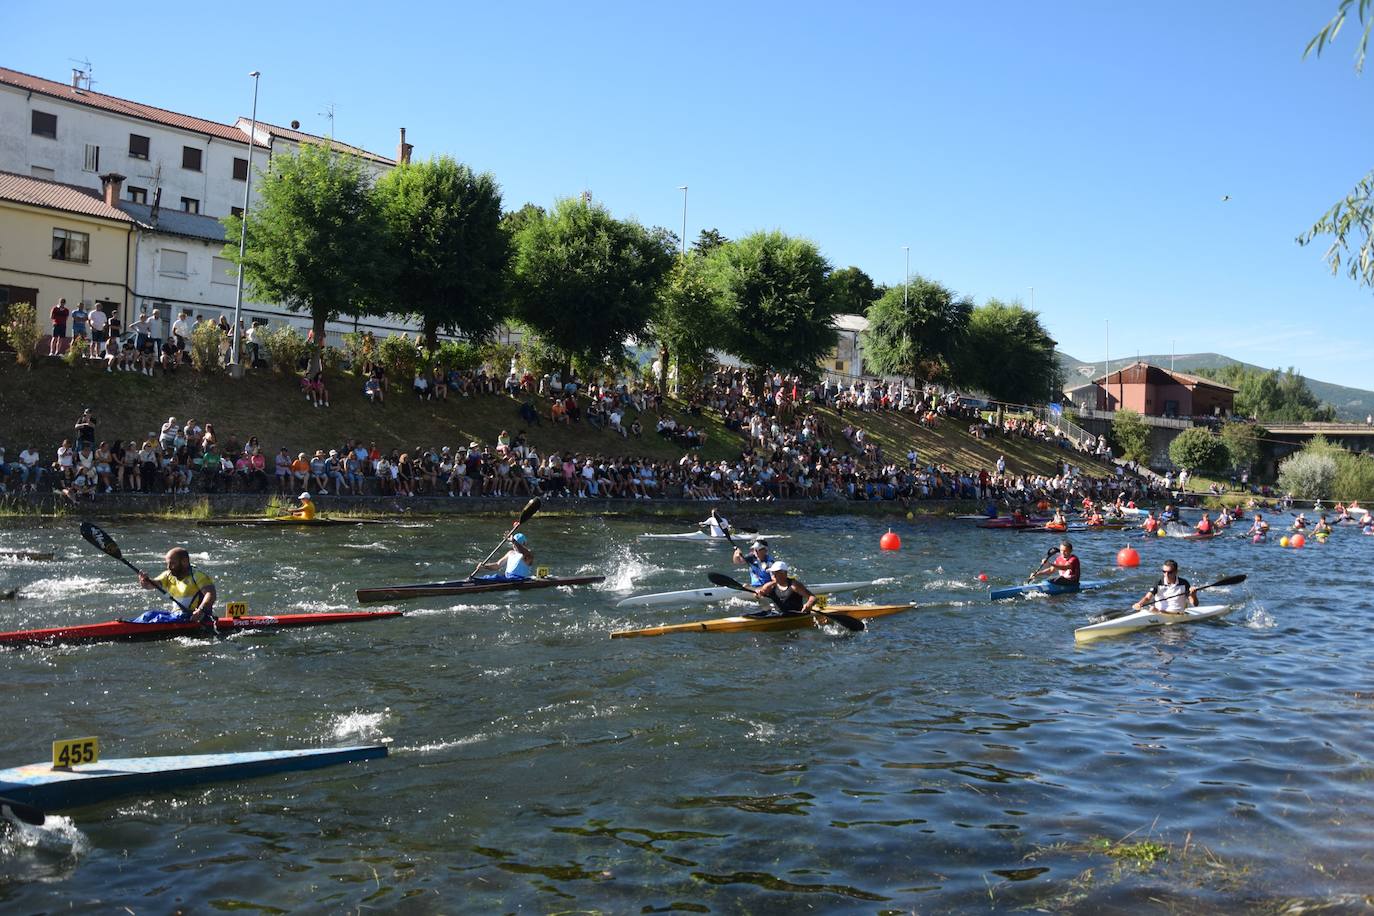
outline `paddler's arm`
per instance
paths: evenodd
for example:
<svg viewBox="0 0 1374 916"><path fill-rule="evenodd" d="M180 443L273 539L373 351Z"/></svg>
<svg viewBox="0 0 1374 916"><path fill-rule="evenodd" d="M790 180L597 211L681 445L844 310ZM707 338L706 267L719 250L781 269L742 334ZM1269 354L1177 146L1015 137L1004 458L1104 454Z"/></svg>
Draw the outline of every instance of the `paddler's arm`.
<svg viewBox="0 0 1374 916"><path fill-rule="evenodd" d="M1197 593L1199 589L1195 588L1189 588L1188 596L1191 606L1195 607L1199 606L1199 601Z"/></svg>
<svg viewBox="0 0 1374 916"><path fill-rule="evenodd" d="M201 588L199 595L199 600L192 615L194 619L199 620L205 617L213 617L213 609L217 596L217 590L212 582Z"/></svg>
<svg viewBox="0 0 1374 916"><path fill-rule="evenodd" d="M734 565L744 565L746 562L739 548L737 547L733 550L732 561Z"/></svg>
<svg viewBox="0 0 1374 916"><path fill-rule="evenodd" d="M770 597L776 586L775 580L771 579L762 585L752 589L757 596L762 597Z"/></svg>
<svg viewBox="0 0 1374 916"><path fill-rule="evenodd" d="M158 584L150 577L147 574L140 571L139 574L139 584L145 589L154 589L158 588Z"/></svg>
<svg viewBox="0 0 1374 916"><path fill-rule="evenodd" d="M796 580L793 580L793 587L803 594L807 598L801 611L809 612L816 608L819 600L817 596L809 591L805 585Z"/></svg>
<svg viewBox="0 0 1374 916"><path fill-rule="evenodd" d="M1152 602L1156 593L1156 589L1152 588L1138 601L1132 606L1134 610L1140 610L1148 602Z"/></svg>

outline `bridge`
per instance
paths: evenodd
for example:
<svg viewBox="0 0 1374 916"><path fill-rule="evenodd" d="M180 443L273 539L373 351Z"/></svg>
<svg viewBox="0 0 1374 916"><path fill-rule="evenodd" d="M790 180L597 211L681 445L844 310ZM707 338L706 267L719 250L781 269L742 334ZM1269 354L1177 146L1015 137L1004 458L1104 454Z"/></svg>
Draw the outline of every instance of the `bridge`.
<svg viewBox="0 0 1374 916"><path fill-rule="evenodd" d="M1300 447L1317 435L1322 435L1334 443L1354 452L1374 452L1374 424L1359 423L1311 422L1276 422L1259 424L1268 431L1268 439L1274 440L1276 457L1281 457Z"/></svg>

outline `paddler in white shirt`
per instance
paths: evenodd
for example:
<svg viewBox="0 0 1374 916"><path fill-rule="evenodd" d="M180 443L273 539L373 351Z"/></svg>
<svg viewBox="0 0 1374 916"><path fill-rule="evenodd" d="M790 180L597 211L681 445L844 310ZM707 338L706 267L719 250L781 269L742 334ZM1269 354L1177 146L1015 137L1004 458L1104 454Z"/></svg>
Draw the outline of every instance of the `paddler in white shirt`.
<svg viewBox="0 0 1374 916"><path fill-rule="evenodd" d="M729 521L718 514L718 510L713 508L706 520L698 523L700 527L706 528L709 537L715 539L725 539L727 531L732 531Z"/></svg>
<svg viewBox="0 0 1374 916"><path fill-rule="evenodd" d="M534 560L533 554L527 546L527 537L522 531L510 537L511 548L503 557L495 561L482 564L478 569L491 569L501 571L492 575L475 577L480 579L493 581L520 580L532 578L534 574L533 566Z"/></svg>
<svg viewBox="0 0 1374 916"><path fill-rule="evenodd" d="M1178 564L1174 559L1167 559L1162 566L1162 577L1132 608L1139 610L1149 605L1154 612L1173 613L1183 613L1189 606L1198 607L1197 590L1192 588L1187 580L1178 577Z"/></svg>

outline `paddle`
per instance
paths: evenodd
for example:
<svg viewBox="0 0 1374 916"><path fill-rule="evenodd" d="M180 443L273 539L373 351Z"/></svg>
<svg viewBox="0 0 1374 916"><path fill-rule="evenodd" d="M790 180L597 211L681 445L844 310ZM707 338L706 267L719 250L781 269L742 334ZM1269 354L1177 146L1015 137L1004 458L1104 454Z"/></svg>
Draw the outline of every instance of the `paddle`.
<svg viewBox="0 0 1374 916"><path fill-rule="evenodd" d="M541 502L537 496L529 500L523 509L518 520L485 559L478 564L467 578L469 580L473 579L501 548L520 526L536 514L540 510Z"/></svg>
<svg viewBox="0 0 1374 916"><path fill-rule="evenodd" d="M831 613L812 608L809 613L831 621L854 633L864 630L865 626L859 619L843 614ZM729 576L720 573L710 572L707 578L716 585L752 594L757 594L755 590L743 585Z"/></svg>
<svg viewBox="0 0 1374 916"><path fill-rule="evenodd" d="M0 796L0 811L8 810L16 819L34 826L41 826L45 823L46 817L45 813L36 807Z"/></svg>
<svg viewBox="0 0 1374 916"><path fill-rule="evenodd" d="M1035 574L1041 570L1054 554L1058 551L1058 546L1049 548L1049 549L1042 560L1038 562L1036 569L1026 577L1026 582L1030 583L1035 576Z"/></svg>
<svg viewBox="0 0 1374 916"><path fill-rule="evenodd" d="M1210 584L1197 587L1196 592L1216 587L1229 586L1242 583L1249 577L1245 574L1235 574L1221 579ZM1101 622L1115 619L1137 612L1133 607L1122 611L1112 612L1094 617L1091 622ZM1166 600L1161 598L1153 601L1148 606L1152 606ZM1165 613L1179 613L1177 612L1161 612Z"/></svg>
<svg viewBox="0 0 1374 916"><path fill-rule="evenodd" d="M80 526L81 535L88 542L113 558L123 563L141 576L147 575L123 557L118 544L102 529L90 522L82 522ZM192 613L191 609L169 594L156 580L152 580L156 589L174 603L184 613L188 614Z"/></svg>

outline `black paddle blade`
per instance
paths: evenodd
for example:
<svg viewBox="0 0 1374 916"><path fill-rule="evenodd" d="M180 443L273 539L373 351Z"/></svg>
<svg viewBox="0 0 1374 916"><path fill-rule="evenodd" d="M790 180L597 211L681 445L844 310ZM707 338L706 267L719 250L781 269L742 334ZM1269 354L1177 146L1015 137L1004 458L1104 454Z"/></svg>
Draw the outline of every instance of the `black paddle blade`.
<svg viewBox="0 0 1374 916"><path fill-rule="evenodd" d="M522 524L527 521L537 513L541 507L541 501L537 496L529 500L522 511L520 517L520 523Z"/></svg>
<svg viewBox="0 0 1374 916"><path fill-rule="evenodd" d="M81 534L84 539L113 558L122 559L122 554L118 545L104 530L90 522L82 522L80 526Z"/></svg>
<svg viewBox="0 0 1374 916"><path fill-rule="evenodd" d="M866 629L865 624L857 618L844 614L837 614L813 609L812 613L835 623L852 632L860 632Z"/></svg>
<svg viewBox="0 0 1374 916"><path fill-rule="evenodd" d="M46 817L43 811L33 806L6 798L0 797L0 811L7 810L16 819L34 826L41 826L45 823Z"/></svg>
<svg viewBox="0 0 1374 916"><path fill-rule="evenodd" d="M1236 574L1224 578L1204 587L1207 588L1223 586L1229 586L1239 584L1245 581L1249 577L1245 574Z"/></svg>
<svg viewBox="0 0 1374 916"><path fill-rule="evenodd" d="M707 578L711 583L721 587L730 588L741 591L752 592L752 590L743 585L738 581L727 575L715 572L709 572Z"/></svg>

